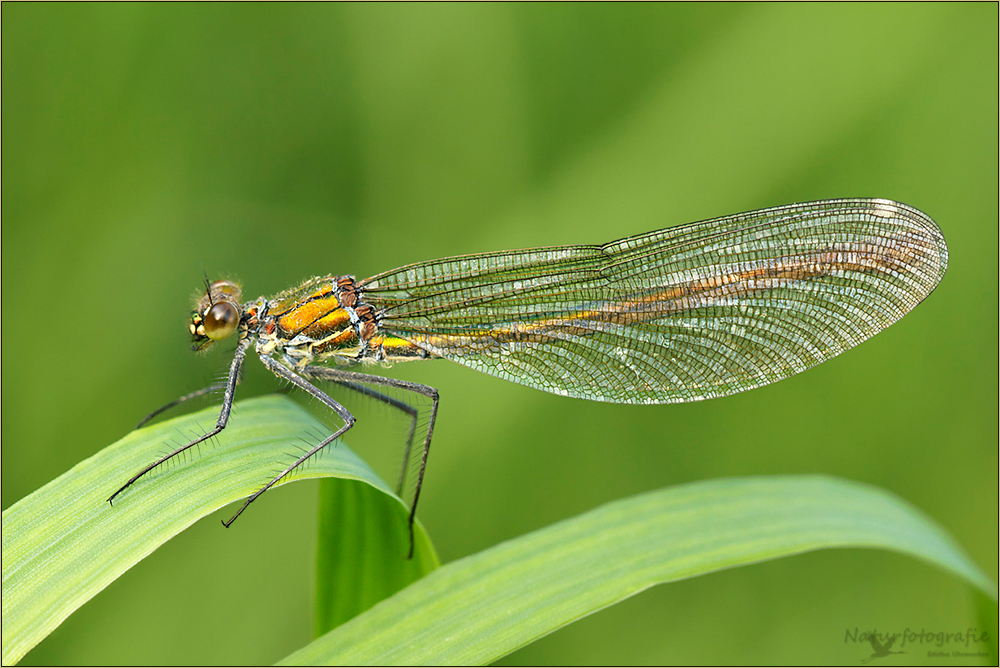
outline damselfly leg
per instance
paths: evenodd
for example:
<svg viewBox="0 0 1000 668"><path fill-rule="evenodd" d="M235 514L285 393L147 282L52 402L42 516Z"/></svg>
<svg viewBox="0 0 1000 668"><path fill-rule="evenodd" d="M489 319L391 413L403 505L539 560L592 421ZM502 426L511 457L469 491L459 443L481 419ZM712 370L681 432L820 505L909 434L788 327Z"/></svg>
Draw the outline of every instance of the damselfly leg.
<svg viewBox="0 0 1000 668"><path fill-rule="evenodd" d="M314 366L307 366L301 370L301 375L319 380L331 381L349 387L348 383L355 385L365 383L409 391L427 397L431 400L431 406L426 433L421 446L421 455L408 522L410 537L410 550L409 557L412 558L414 546L414 527L416 509L423 481L439 403L439 393L434 387L391 378L370 375L333 368ZM410 456L413 434L416 424L416 411L412 407L382 395L380 399L407 412L413 411L410 434L403 460L402 469L397 493L401 494ZM368 390L369 397L380 393ZM267 366L275 365L281 367L276 362L270 361Z"/></svg>
<svg viewBox="0 0 1000 668"><path fill-rule="evenodd" d="M259 358L271 372L311 395L344 420L344 425L305 453L248 498L234 515L223 523L227 528L257 498L313 456L335 441L354 425L356 419L345 407L304 378L331 382L400 410L410 418L410 424L396 494L402 495L420 411L411 405L366 386L362 383L409 391L428 397L432 401L427 430L422 443L420 463L408 520L410 544L409 559L413 555L415 511L423 481L438 405L438 391L429 386L388 378L322 367L306 366L297 374L264 354ZM140 427L160 413L179 404L220 389L225 389L223 404L215 428L187 444L158 459L137 473L108 499L109 503L140 478L154 469L191 448L219 434L226 427L231 411L237 382L247 346L243 344L238 347L225 384L215 384L183 396L153 412L140 423Z"/></svg>
<svg viewBox="0 0 1000 668"><path fill-rule="evenodd" d="M239 380L240 372L250 342L249 338L242 338L237 345L233 361L231 364L225 387L223 402L219 417L214 428L200 437L164 456L158 459L138 472L107 499L109 505L123 491L147 473L180 454L222 432L226 425L230 416L235 394L235 389ZM147 417L140 425L170 406L170 404Z"/></svg>
<svg viewBox="0 0 1000 668"><path fill-rule="evenodd" d="M303 378L265 355L261 355L259 359L276 375L289 381L321 402L341 417L344 421L344 425L299 458L246 500L239 510L227 521L222 522L226 527L230 526L243 511L257 498L311 457L341 436L353 426L356 420L352 414L343 406Z"/></svg>
<svg viewBox="0 0 1000 668"><path fill-rule="evenodd" d="M380 402L397 409L406 414L409 418L410 425L403 456L401 470L395 490L397 496L402 497L416 430L420 412L414 406L399 400L355 382L331 380L336 384L352 391Z"/></svg>
<svg viewBox="0 0 1000 668"><path fill-rule="evenodd" d="M195 391L182 396L164 405L150 413L137 424L136 429L140 429L153 419L165 412L177 406L197 398L225 389L227 383L219 382Z"/></svg>

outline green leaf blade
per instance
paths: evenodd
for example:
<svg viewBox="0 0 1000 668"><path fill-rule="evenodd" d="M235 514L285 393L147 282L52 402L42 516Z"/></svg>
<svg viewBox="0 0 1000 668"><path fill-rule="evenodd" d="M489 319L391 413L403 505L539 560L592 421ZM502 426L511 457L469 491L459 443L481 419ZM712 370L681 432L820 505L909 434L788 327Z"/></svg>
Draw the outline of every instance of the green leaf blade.
<svg viewBox="0 0 1000 668"><path fill-rule="evenodd" d="M693 484L634 497L608 505L449 564L283 660L284 664L479 664L491 662L563 626L657 584L819 549L857 547L888 549L921 559L954 573L996 600L996 587L945 532L909 504L885 492L859 484L820 476L721 480Z"/></svg>
<svg viewBox="0 0 1000 668"><path fill-rule="evenodd" d="M146 464L214 424L219 409L209 409L135 431L9 507L2 515L2 664L14 664L80 606L163 543L203 517L254 492L290 463L289 443L327 429L288 397L268 396L239 403L227 429L211 444L207 444L146 476L116 498L113 507L106 502L108 496ZM406 518L406 507L358 457L340 442L279 484L310 477L334 477L366 483L394 510L383 510ZM405 557L408 542L385 545L392 554L381 559L387 564ZM417 544L434 552L425 534ZM266 503L267 494L257 501Z"/></svg>
<svg viewBox="0 0 1000 668"><path fill-rule="evenodd" d="M383 502L383 494L368 485L333 479L320 481L318 526L315 633L319 636L364 611L439 567L440 563L426 533L416 526L413 559L406 559L409 548L408 515L399 513L397 508Z"/></svg>

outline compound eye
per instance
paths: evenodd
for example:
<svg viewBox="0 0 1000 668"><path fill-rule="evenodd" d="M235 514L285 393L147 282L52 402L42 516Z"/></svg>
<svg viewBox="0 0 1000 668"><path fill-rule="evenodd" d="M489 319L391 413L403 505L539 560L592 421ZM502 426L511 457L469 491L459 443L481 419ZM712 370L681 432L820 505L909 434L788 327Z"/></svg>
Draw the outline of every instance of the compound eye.
<svg viewBox="0 0 1000 668"><path fill-rule="evenodd" d="M234 305L227 302L218 302L212 306L204 316L204 330L207 337L214 341L219 341L227 338L235 332L239 323L239 309Z"/></svg>

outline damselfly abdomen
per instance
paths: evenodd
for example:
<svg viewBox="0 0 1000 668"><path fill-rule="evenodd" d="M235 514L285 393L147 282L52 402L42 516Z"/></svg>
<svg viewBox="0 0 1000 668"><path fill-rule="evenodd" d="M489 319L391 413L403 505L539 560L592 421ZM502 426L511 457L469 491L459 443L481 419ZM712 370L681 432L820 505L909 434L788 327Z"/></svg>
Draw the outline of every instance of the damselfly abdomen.
<svg viewBox="0 0 1000 668"><path fill-rule="evenodd" d="M241 303L241 287L230 280L210 283L192 313L190 329L197 351L237 333L238 342L226 383L220 416L212 431L147 466L121 487L110 500L153 468L226 428L241 366L251 344L272 373L311 394L342 419L343 425L304 454L244 502L227 526L258 496L349 429L355 420L349 411L309 381L329 381L402 409L416 421L415 409L386 393L403 389L431 399L429 418L420 443L419 465L409 519L412 528L438 407L438 392L429 386L345 370L349 366L441 357L510 381L561 395L606 402L652 404L700 400L732 394L781 380L836 356L893 324L932 292L947 268L947 248L940 230L928 216L910 206L879 199L841 199L784 206L728 216L626 238L603 245L540 248L461 256L413 264L360 281L349 275L319 276L276 296ZM412 426L403 465L405 473L413 444Z"/></svg>

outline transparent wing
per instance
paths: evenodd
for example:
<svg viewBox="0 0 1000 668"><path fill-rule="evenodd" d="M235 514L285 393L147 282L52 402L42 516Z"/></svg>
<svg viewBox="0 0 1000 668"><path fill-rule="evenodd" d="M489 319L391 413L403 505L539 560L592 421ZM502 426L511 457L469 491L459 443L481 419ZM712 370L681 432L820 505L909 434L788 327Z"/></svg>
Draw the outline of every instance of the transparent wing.
<svg viewBox="0 0 1000 668"><path fill-rule="evenodd" d="M627 238L599 246L567 246L461 256L410 265L360 282L363 299L377 309L382 329L432 353L500 378L561 395L621 403L669 403L723 396L781 380L831 358L885 329L922 301L939 283L947 267L946 242L933 220L914 208L888 200L852 199L796 204L723 217Z"/></svg>

